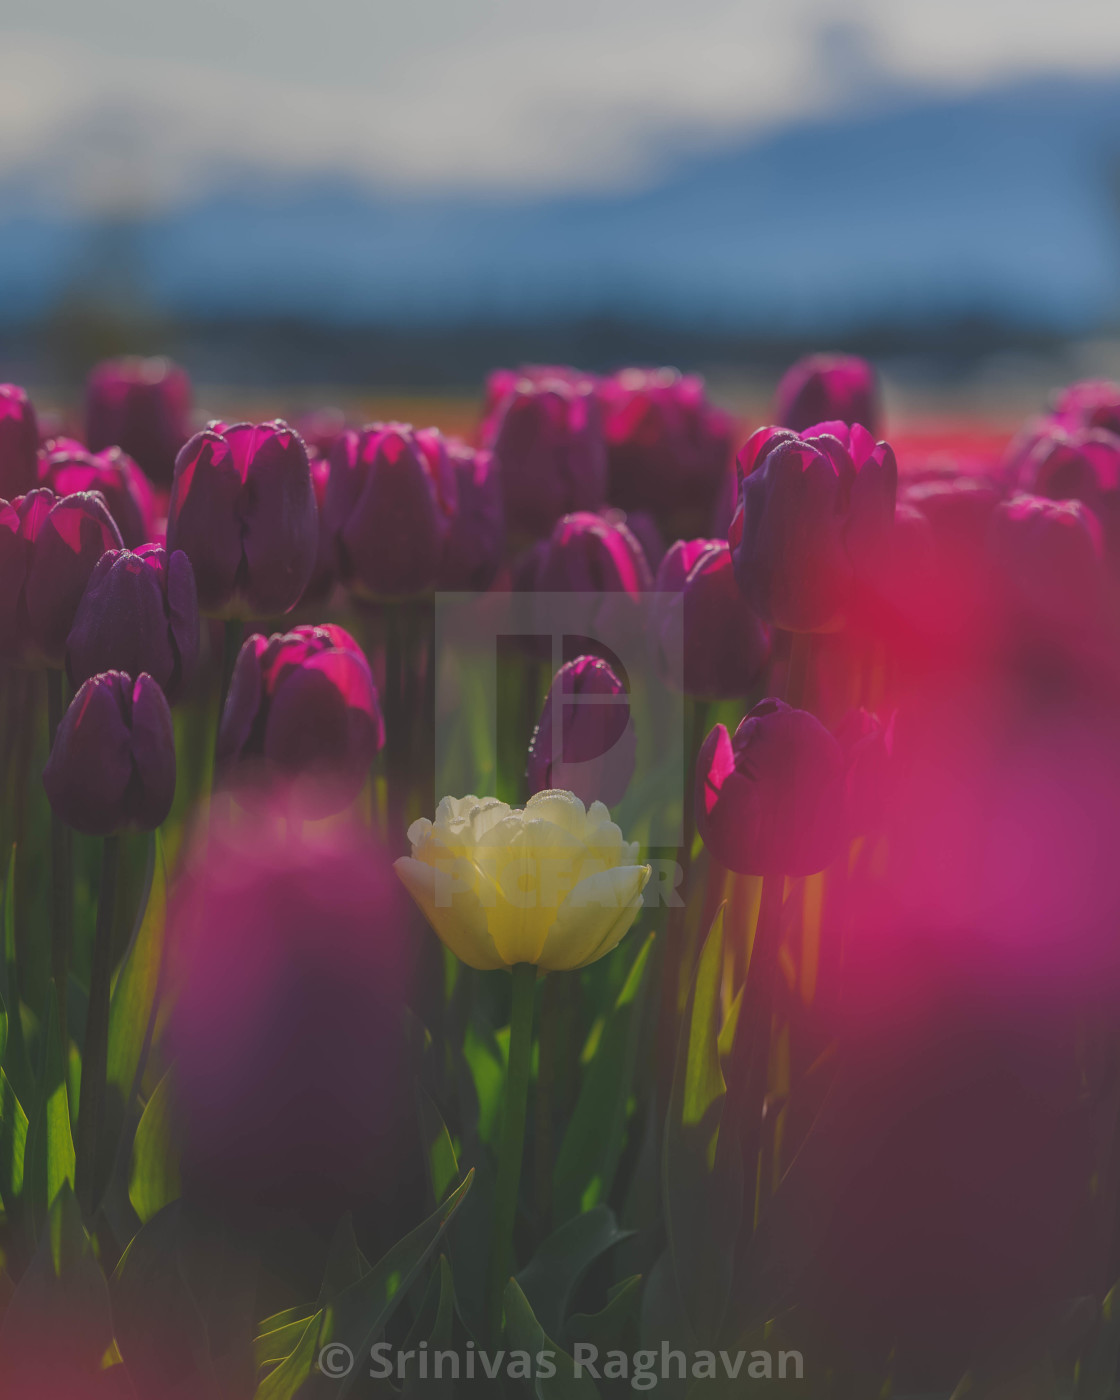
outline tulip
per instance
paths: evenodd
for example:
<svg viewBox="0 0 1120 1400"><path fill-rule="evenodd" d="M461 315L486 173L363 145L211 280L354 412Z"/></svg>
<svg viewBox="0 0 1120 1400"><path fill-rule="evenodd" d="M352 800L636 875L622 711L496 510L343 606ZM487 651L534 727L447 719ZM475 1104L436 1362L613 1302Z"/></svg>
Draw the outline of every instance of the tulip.
<svg viewBox="0 0 1120 1400"><path fill-rule="evenodd" d="M676 542L663 559L654 587L657 591L651 618L656 641L683 636L683 689L687 694L708 699L738 698L748 693L758 679L770 656L770 633L748 606L736 584L730 552L725 540L700 540ZM674 658L662 648L663 665L671 672Z"/></svg>
<svg viewBox="0 0 1120 1400"><path fill-rule="evenodd" d="M589 389L594 392L598 387L597 376L570 366L529 364L515 368L499 368L489 374L486 381L479 437L482 442L490 442L506 401L520 386L529 385L538 387L550 383L560 383L579 390Z"/></svg>
<svg viewBox="0 0 1120 1400"><path fill-rule="evenodd" d="M622 593L635 597L653 586L650 571L640 544L625 523L610 521L590 512L577 512L558 519L547 541L540 542L527 556L517 576L519 586L545 592Z"/></svg>
<svg viewBox="0 0 1120 1400"><path fill-rule="evenodd" d="M823 423L800 436L784 429L764 428L755 433L738 456L741 474L739 503L729 539L737 581L747 601L762 620L794 632L833 631L842 626L862 586L881 569L889 551L896 501L897 469L892 449L884 442L876 443L863 426Z"/></svg>
<svg viewBox="0 0 1120 1400"><path fill-rule="evenodd" d="M152 540L155 526L155 501L150 483L134 461L116 446L95 454L89 453L79 446L57 440L49 445L39 463L39 485L50 487L58 496L87 491L100 491L127 547L134 549Z"/></svg>
<svg viewBox="0 0 1120 1400"><path fill-rule="evenodd" d="M448 591L485 591L492 584L500 569L505 551L505 513L500 472L492 452L472 448L458 439L448 438L445 445L457 479L457 508L445 541L437 582L440 589ZM430 446L434 429L416 434L422 448L431 461Z"/></svg>
<svg viewBox="0 0 1120 1400"><path fill-rule="evenodd" d="M835 733L843 755L846 770L845 787L845 806L848 835L856 837L880 830L885 821L894 737L894 715L884 724L878 716L862 708L855 708L845 715Z"/></svg>
<svg viewBox="0 0 1120 1400"><path fill-rule="evenodd" d="M191 682L197 660L199 641L198 604L193 572L187 556L179 550L170 555L159 545L144 545L134 553L126 549L106 551L96 565L79 605L67 643L67 667L72 684L78 685L99 672L118 670L134 676L146 672L161 686L170 701L177 699Z"/></svg>
<svg viewBox="0 0 1120 1400"><path fill-rule="evenodd" d="M298 626L287 634L255 635L246 640L236 661L220 727L217 748L218 763L263 769L267 775L300 784L304 814L322 817L341 810L356 797L366 779L371 762L384 743L385 733L377 695L366 657L352 637L338 626Z"/></svg>
<svg viewBox="0 0 1120 1400"><path fill-rule="evenodd" d="M296 430L308 449L309 456L328 459L335 445L347 429L346 416L342 410L334 407L324 407L301 414L295 421Z"/></svg>
<svg viewBox="0 0 1120 1400"><path fill-rule="evenodd" d="M330 472L329 462L322 456L311 456L309 464L317 511L317 527L318 535L316 556L311 578L300 600L300 607L318 606L327 602L333 594L337 578L337 569L334 539L325 516L325 501Z"/></svg>
<svg viewBox="0 0 1120 1400"><path fill-rule="evenodd" d="M1065 631L1095 626L1100 621L1105 587L1100 523L1080 500L1056 501L1020 493L996 506L990 520L987 540L988 556L1007 607L1035 629L1040 625Z"/></svg>
<svg viewBox="0 0 1120 1400"><path fill-rule="evenodd" d="M1065 389L1055 402L1052 417L1055 421L1071 428L1102 429L1120 436L1120 383L1100 380L1079 382Z"/></svg>
<svg viewBox="0 0 1120 1400"><path fill-rule="evenodd" d="M39 437L35 410L24 389L12 384L0 384L0 499L11 500L32 490L36 482L36 467Z"/></svg>
<svg viewBox="0 0 1120 1400"><path fill-rule="evenodd" d="M410 424L377 423L345 433L332 450L324 510L335 543L341 580L358 595L373 599L403 598L428 593L435 585L448 532L456 510L456 475L445 446L438 434L428 435L423 444Z"/></svg>
<svg viewBox="0 0 1120 1400"><path fill-rule="evenodd" d="M917 508L929 522L940 550L951 555L971 554L983 543L991 515L1003 495L1003 488L995 478L983 476L951 475L906 484L899 494L899 500L908 506Z"/></svg>
<svg viewBox="0 0 1120 1400"><path fill-rule="evenodd" d="M645 370L626 368L600 386L609 464L609 499L623 509L649 509L671 538L681 532L677 525L682 514L694 529L705 528L731 456L734 424L730 416L709 403L702 379L671 369Z"/></svg>
<svg viewBox="0 0 1120 1400"><path fill-rule="evenodd" d="M844 758L838 742L812 715L775 699L766 699L752 709L731 738L722 723L715 726L702 745L697 765L695 806L698 829L706 846L720 863L736 872L762 876L811 874L826 867L839 854L844 838Z"/></svg>
<svg viewBox="0 0 1120 1400"><path fill-rule="evenodd" d="M161 688L151 676L142 673L135 681L120 671L110 671L85 680L63 717L43 774L44 787L52 807L66 824L88 835L108 835L132 826L152 830L167 818L174 795L176 776L174 736L170 710Z"/></svg>
<svg viewBox="0 0 1120 1400"><path fill-rule="evenodd" d="M190 879L179 882L169 912L176 962L176 997L169 1024L184 1197L193 1206L266 1232L293 1215L327 1231L343 1213L376 1205L398 1217L403 1197L411 1210L423 1176L404 1150L415 1112L401 1032L411 962L407 904L384 853L364 832L338 823L297 840L285 837L279 820L219 825L190 861Z"/></svg>
<svg viewBox="0 0 1120 1400"><path fill-rule="evenodd" d="M597 800L610 808L622 800L634 772L636 740L625 688L609 665L599 657L581 656L558 669L529 747L527 772L530 794L556 788L571 790L588 807Z"/></svg>
<svg viewBox="0 0 1120 1400"><path fill-rule="evenodd" d="M317 538L317 511L306 448L291 428L280 420L259 425L218 423L195 435L178 453L169 503L167 541L169 553L182 549L193 565L202 612L225 618L269 617L285 613L297 604L310 579L315 562Z"/></svg>
<svg viewBox="0 0 1120 1400"><path fill-rule="evenodd" d="M49 489L39 488L10 503L0 502L0 660L61 667L64 661L66 641L87 583L104 550L122 548L122 540L101 496L93 491L57 498Z"/></svg>
<svg viewBox="0 0 1120 1400"><path fill-rule="evenodd" d="M607 458L599 403L591 383L550 378L541 381L519 380L504 399L484 434L482 446L492 449L501 473L508 519L510 526L536 537L547 535L559 518L574 511L595 511L605 503L607 479Z"/></svg>
<svg viewBox="0 0 1120 1400"><path fill-rule="evenodd" d="M1070 428L1052 425L1034 435L1019 454L1015 480L1020 490L1058 500L1080 500L1095 514L1102 524L1109 554L1115 558L1120 551L1120 437L1099 428Z"/></svg>
<svg viewBox="0 0 1120 1400"><path fill-rule="evenodd" d="M587 808L573 793L554 789L534 794L523 809L513 809L494 798L443 798L433 820L419 819L407 832L413 853L394 862L397 873L444 944L465 963L479 969L511 968L526 963L546 971L582 968L604 956L615 947L636 919L651 867L637 863L638 845L627 843L600 801Z"/></svg>
<svg viewBox="0 0 1120 1400"><path fill-rule="evenodd" d="M803 433L814 425L829 421L839 421L849 425L859 424L875 437L881 430L882 413L877 377L873 366L861 357L841 355L815 354L799 360L783 376L776 391L775 422L798 433Z"/></svg>
<svg viewBox="0 0 1120 1400"><path fill-rule="evenodd" d="M171 482L177 454L190 435L191 384L185 371L165 358L126 358L102 362L90 373L86 398L86 440L92 453L116 445L135 460L152 481L164 487Z"/></svg>

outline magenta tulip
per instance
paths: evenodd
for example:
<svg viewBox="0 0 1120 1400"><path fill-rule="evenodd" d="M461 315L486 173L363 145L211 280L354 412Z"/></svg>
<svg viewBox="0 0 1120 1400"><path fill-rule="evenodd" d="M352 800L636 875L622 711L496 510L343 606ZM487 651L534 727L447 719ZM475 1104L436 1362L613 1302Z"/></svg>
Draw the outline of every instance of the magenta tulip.
<svg viewBox="0 0 1120 1400"><path fill-rule="evenodd" d="M859 424L875 437L881 432L882 413L876 372L870 363L856 356L816 354L800 359L783 376L776 391L775 422L801 434L815 425L830 421L839 421L849 425Z"/></svg>
<svg viewBox="0 0 1120 1400"><path fill-rule="evenodd" d="M95 455L64 441L51 443L39 462L39 484L51 488L58 496L84 491L100 491L127 547L133 550L153 539L156 512L153 491L148 479L133 460L118 447L110 447Z"/></svg>
<svg viewBox="0 0 1120 1400"><path fill-rule="evenodd" d="M34 408L25 390L13 384L0 384L0 499L11 500L32 490L36 483L36 468L39 443L39 432Z"/></svg>
<svg viewBox="0 0 1120 1400"><path fill-rule="evenodd" d="M90 451L95 453L116 445L136 461L151 480L164 487L171 482L177 454L190 435L191 384L185 371L164 358L127 358L101 362L89 376L86 400L86 438Z"/></svg>
<svg viewBox="0 0 1120 1400"><path fill-rule="evenodd" d="M280 420L257 425L216 423L193 437L178 454L169 503L167 542L169 552L182 549L193 565L201 610L210 616L251 618L281 615L296 605L311 578L317 550L317 512L307 452L299 436Z"/></svg>
<svg viewBox="0 0 1120 1400"><path fill-rule="evenodd" d="M611 667L598 657L585 655L565 664L556 672L530 745L527 770L530 795L554 787L574 792L588 807L596 799L611 807L621 801L635 770L636 738L625 688Z"/></svg>
<svg viewBox="0 0 1120 1400"><path fill-rule="evenodd" d="M440 589L450 591L485 591L494 581L502 565L506 544L505 513L500 470L492 453L483 449L474 449L456 438L446 438L446 449L457 480L457 508L445 540L437 583ZM416 434L422 448L431 462L431 445L434 429Z"/></svg>

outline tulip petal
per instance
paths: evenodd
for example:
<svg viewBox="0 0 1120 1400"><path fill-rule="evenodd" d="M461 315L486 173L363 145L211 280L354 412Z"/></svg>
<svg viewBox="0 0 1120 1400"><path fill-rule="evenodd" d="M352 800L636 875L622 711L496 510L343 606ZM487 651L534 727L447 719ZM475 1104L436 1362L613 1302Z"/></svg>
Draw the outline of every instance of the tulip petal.
<svg viewBox="0 0 1120 1400"><path fill-rule="evenodd" d="M650 866L624 866L597 872L580 881L562 903L536 960L539 966L548 970L569 970L587 965L613 949L632 925L642 907L640 897L651 873Z"/></svg>
<svg viewBox="0 0 1120 1400"><path fill-rule="evenodd" d="M488 929L485 911L476 890L462 887L461 882L438 871L431 865L411 857L400 857L393 863L396 873L443 943L464 963L481 970L497 969L506 965L498 951ZM440 880L446 881L441 890Z"/></svg>

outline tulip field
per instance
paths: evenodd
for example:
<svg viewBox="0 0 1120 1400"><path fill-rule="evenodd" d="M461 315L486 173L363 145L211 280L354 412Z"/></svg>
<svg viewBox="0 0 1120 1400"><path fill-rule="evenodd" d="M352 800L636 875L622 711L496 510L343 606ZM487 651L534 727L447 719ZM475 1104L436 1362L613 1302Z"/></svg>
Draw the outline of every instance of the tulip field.
<svg viewBox="0 0 1120 1400"><path fill-rule="evenodd" d="M266 422L206 420L185 370L164 360L107 360L90 373L84 403L46 404L14 384L0 391L0 1400L323 1400L370 1396L591 1400L647 1391L684 1400L773 1394L843 1400L1115 1400L1120 1378L1120 384L1089 380L1059 389L1020 427L941 422L934 447L885 415L876 370L860 358L817 354L787 370L766 417L747 422L713 402L701 378L668 370L526 366L492 372L469 433L300 410Z"/></svg>

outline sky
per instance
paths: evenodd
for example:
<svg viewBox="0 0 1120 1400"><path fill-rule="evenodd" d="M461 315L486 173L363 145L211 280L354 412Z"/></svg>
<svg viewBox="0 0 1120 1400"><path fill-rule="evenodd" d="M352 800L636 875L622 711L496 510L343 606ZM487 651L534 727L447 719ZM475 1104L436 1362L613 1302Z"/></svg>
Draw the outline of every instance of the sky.
<svg viewBox="0 0 1120 1400"><path fill-rule="evenodd" d="M213 182L250 170L272 179L335 174L411 192L473 191L488 197L640 186L683 150L712 147L800 118L915 91L970 91L1027 74L1120 72L1120 5L1111 0L735 0L12 0L5 0L0 15L0 218L5 188L27 203L129 213L182 201Z"/></svg>

